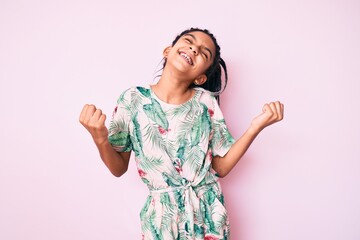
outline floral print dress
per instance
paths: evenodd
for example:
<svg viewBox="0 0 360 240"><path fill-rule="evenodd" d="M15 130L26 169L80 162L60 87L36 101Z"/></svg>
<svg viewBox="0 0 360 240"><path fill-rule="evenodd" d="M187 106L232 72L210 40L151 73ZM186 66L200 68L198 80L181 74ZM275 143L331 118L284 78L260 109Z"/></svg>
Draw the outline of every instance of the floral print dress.
<svg viewBox="0 0 360 240"><path fill-rule="evenodd" d="M121 152L134 151L138 174L151 191L140 213L142 232L142 239L150 240L182 240L195 239L218 240L229 239L229 222L222 192L216 172L210 167L213 156L224 156L234 142L227 128L221 111L215 98L204 91L196 89L194 96L184 104L178 105L169 104L160 100L150 88L134 87L123 92L119 98L109 128L109 140L115 150Z"/></svg>

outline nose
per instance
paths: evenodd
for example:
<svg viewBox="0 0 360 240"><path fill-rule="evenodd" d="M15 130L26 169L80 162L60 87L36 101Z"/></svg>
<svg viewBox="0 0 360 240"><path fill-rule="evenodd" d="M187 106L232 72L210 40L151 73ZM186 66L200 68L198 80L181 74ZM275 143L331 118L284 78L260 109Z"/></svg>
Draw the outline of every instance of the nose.
<svg viewBox="0 0 360 240"><path fill-rule="evenodd" d="M198 53L198 49L197 46L193 45L192 45L189 47L190 49L194 54L195 55L199 54Z"/></svg>

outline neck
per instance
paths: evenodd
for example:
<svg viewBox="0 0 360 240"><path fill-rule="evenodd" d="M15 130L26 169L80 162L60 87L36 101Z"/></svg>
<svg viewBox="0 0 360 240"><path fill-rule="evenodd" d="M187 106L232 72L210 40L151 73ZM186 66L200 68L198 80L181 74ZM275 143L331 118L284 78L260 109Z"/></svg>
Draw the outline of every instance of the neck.
<svg viewBox="0 0 360 240"><path fill-rule="evenodd" d="M157 96L159 98L163 101L172 104L181 104L187 101L192 97L195 92L193 89L189 88L191 82L183 79L178 78L178 77L171 74L165 73L165 71L164 70L163 74L157 84L153 85L152 88L153 91Z"/></svg>

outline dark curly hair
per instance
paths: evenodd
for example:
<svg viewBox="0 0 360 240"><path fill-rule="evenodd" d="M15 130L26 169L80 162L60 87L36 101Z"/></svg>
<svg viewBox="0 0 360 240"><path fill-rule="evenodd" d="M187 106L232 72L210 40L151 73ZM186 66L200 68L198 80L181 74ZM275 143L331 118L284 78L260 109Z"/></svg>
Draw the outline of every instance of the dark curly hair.
<svg viewBox="0 0 360 240"><path fill-rule="evenodd" d="M205 73L206 77L207 75L207 80L204 84L200 85L195 85L193 82L190 87L194 88L195 87L200 87L215 94L216 94L216 98L219 103L219 95L225 88L227 84L228 76L225 61L221 58L220 53L220 47L217 42L215 36L206 29L195 28L191 28L184 31L179 34L172 42L173 47L181 37L186 34L189 33L198 31L207 34L212 40L216 48L215 53L214 59L212 64ZM222 72L221 67L223 68L224 76L224 86L222 87L223 83L221 78ZM166 59L164 59L163 69L166 64Z"/></svg>

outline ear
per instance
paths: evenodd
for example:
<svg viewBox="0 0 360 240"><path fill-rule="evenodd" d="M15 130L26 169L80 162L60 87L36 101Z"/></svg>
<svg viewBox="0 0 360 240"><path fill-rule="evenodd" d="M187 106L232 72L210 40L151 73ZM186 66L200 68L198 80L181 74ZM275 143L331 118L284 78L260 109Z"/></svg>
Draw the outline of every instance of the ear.
<svg viewBox="0 0 360 240"><path fill-rule="evenodd" d="M170 46L166 47L163 51L163 57L166 58L167 58L168 55L172 47Z"/></svg>
<svg viewBox="0 0 360 240"><path fill-rule="evenodd" d="M195 86L196 85L200 85L204 84L207 80L207 76L205 74L201 74L201 75L197 77L194 81Z"/></svg>

